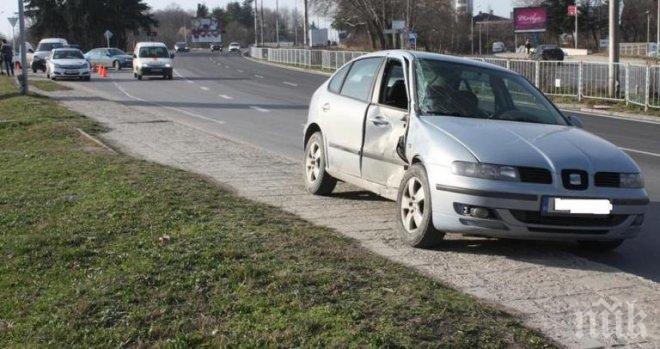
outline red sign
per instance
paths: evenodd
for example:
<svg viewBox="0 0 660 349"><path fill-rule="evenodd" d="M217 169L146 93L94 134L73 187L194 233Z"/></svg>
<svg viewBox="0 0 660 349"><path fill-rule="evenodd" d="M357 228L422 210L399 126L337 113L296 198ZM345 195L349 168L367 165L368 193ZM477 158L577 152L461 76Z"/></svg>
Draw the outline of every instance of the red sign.
<svg viewBox="0 0 660 349"><path fill-rule="evenodd" d="M577 13L577 6L575 5L569 5L568 8L568 16L575 16Z"/></svg>
<svg viewBox="0 0 660 349"><path fill-rule="evenodd" d="M524 8L514 8L514 28L517 33L525 32L543 32L546 30L547 20L547 12L545 7L528 7Z"/></svg>

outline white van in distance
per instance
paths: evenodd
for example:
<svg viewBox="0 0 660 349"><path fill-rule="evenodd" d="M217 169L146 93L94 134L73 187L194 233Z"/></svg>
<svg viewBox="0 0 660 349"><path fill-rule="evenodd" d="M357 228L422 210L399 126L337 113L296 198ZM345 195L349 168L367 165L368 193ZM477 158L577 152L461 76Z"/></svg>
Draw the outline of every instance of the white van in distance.
<svg viewBox="0 0 660 349"><path fill-rule="evenodd" d="M173 77L173 69L172 60L175 54L171 54L165 44L160 42L140 42L135 47L133 55L133 69L134 77L142 81L143 76L161 76L165 79L171 80Z"/></svg>

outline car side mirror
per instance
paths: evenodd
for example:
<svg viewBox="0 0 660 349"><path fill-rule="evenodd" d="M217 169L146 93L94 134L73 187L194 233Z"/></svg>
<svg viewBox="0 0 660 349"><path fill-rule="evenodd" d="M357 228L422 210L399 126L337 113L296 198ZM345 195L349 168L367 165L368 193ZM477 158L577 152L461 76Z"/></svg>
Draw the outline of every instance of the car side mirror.
<svg viewBox="0 0 660 349"><path fill-rule="evenodd" d="M581 119L577 116L573 115L570 115L568 118L572 126L579 128L583 128L583 124Z"/></svg>

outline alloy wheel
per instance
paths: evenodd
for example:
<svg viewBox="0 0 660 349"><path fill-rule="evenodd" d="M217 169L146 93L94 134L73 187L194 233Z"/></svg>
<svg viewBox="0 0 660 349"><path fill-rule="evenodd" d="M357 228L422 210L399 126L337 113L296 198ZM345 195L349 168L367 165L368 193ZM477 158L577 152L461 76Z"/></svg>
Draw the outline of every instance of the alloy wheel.
<svg viewBox="0 0 660 349"><path fill-rule="evenodd" d="M423 221L426 207L425 202L426 200L423 186L420 180L416 177L412 177L407 182L403 191L403 195L401 201L401 217L403 226L407 232L412 233L416 231L421 225Z"/></svg>
<svg viewBox="0 0 660 349"><path fill-rule="evenodd" d="M306 171L307 179L310 183L314 183L318 178L320 173L321 167L321 160L322 154L320 146L317 142L312 142L309 146L308 152L306 160Z"/></svg>

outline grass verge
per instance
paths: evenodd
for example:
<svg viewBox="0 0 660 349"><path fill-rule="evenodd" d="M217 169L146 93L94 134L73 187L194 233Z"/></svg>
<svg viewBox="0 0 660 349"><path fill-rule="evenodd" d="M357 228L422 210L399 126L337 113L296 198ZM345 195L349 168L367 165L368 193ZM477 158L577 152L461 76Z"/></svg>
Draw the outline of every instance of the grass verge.
<svg viewBox="0 0 660 349"><path fill-rule="evenodd" d="M370 346L549 347L554 344L520 325L516 319L381 257L370 254L355 243L323 228L316 227L275 209L235 197L196 175L107 152L78 135L77 127L94 134L102 130L96 124L61 107L46 98L17 96L8 79L0 79L0 194L0 347L139 346Z"/></svg>
<svg viewBox="0 0 660 349"><path fill-rule="evenodd" d="M33 86L43 91L51 92L56 91L62 91L71 90L71 88L67 86L48 80L34 80L30 82Z"/></svg>

